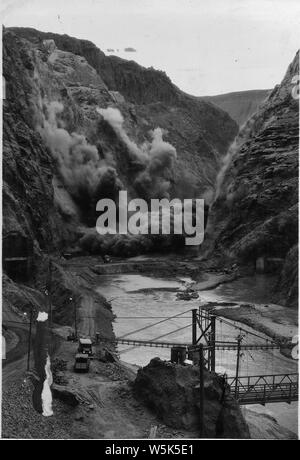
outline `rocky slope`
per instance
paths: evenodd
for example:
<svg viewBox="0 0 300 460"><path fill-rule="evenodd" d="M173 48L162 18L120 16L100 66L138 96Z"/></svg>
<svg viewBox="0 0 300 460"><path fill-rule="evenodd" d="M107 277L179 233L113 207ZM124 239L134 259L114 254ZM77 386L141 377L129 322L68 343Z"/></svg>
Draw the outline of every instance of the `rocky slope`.
<svg viewBox="0 0 300 460"><path fill-rule="evenodd" d="M168 425L177 428L199 430L200 421L199 416L199 366L184 366L162 361L158 358L153 358L148 365L139 370L134 385L134 391L137 397L141 400L162 420ZM223 388L221 376L204 371L204 438L217 438L246 439L250 438L249 430L238 405L226 392L225 400L221 404Z"/></svg>
<svg viewBox="0 0 300 460"><path fill-rule="evenodd" d="M237 126L225 112L206 102L198 100L181 92L164 73L142 67L135 63L107 56L92 43L62 35L44 33L31 29L4 29L3 71L6 82L6 98L4 106L4 234L13 230L28 237L38 252L44 249L51 251L64 247L78 238L78 228L95 226L96 218L95 204L101 198L116 199L119 189L126 189L131 197L153 198L210 196L221 161L237 130Z"/></svg>
<svg viewBox="0 0 300 460"><path fill-rule="evenodd" d="M92 43L87 41L50 33L44 33L29 29L15 28L10 30L27 41L27 45L42 54L49 75L47 83L41 82L49 100L57 99L64 104L68 103L71 114L62 113L62 117L69 128L88 136L90 141L97 142L101 145L104 156L110 153L116 161L118 173L127 186L132 180L132 165L125 161L126 154L113 135L102 127L95 111L96 106L105 108L109 106L118 107L124 118L124 128L130 139L139 145L149 139L149 131L157 127L166 130L165 139L173 145L177 152L177 158L171 174L173 193L178 195L187 186L191 189L193 183L197 193L203 193L212 187L221 159L237 131L237 126L225 112L206 102L187 95L179 90L163 72L144 68L132 61L127 61L111 56L107 56ZM57 50L46 52L43 40L54 40ZM49 94L48 83L56 77L60 78L56 85L56 91ZM182 185L184 175L189 178ZM73 112L82 112L82 108L85 112L77 115Z"/></svg>
<svg viewBox="0 0 300 460"><path fill-rule="evenodd" d="M218 178L217 198L212 208L209 225L212 238L214 242L214 249L243 263L254 263L259 257L281 259L286 259L286 265L281 276L281 284L286 303L290 305L296 305L297 259L297 250L291 249L297 244L298 232L298 214L297 210L298 196L298 174L299 102L292 94L293 87L292 78L299 73L299 53L297 53L281 84L275 87L257 114L252 117L241 132L230 150L225 163Z"/></svg>
<svg viewBox="0 0 300 460"><path fill-rule="evenodd" d="M40 248L53 248L58 244L58 240L62 239L62 235L59 217L55 209L53 197L52 177L54 172L54 165L50 153L41 141L40 135L36 132L33 120L32 102L30 98L32 90L31 79L34 69L33 64L29 56L28 51L20 39L10 34L5 34L3 50L4 74L6 81L6 98L3 105L3 233L14 230L30 238Z"/></svg>
<svg viewBox="0 0 300 460"><path fill-rule="evenodd" d="M71 281L65 274L59 254L75 246L88 227L96 226L95 203L102 197L115 199L120 188L127 189L130 197L141 196L147 198L174 195L192 197L203 194L212 187L222 159L237 130L237 126L226 113L206 102L198 102L175 87L164 73L141 67L134 63L107 57L92 43L65 36L46 34L30 29L3 29L3 74L6 82L3 118L3 254L12 257L29 255L33 262L27 270L22 266L19 271L24 272L22 281L30 285L31 293L8 271L3 282L3 292L7 309L26 310L43 308L46 282L42 274L47 272L49 253L58 265L53 274L53 295L62 308L56 311L54 320L67 325L71 321L67 311ZM127 255L126 242L115 246L115 254ZM145 247L134 240L134 252L144 251ZM8 316L7 321L16 320ZM56 283L56 274L60 281Z"/></svg>
<svg viewBox="0 0 300 460"><path fill-rule="evenodd" d="M251 90L247 91L242 91L229 93L213 96L209 96L201 98L212 103L224 110L228 113L233 120L235 120L240 127L258 110L260 106L267 97L271 90Z"/></svg>

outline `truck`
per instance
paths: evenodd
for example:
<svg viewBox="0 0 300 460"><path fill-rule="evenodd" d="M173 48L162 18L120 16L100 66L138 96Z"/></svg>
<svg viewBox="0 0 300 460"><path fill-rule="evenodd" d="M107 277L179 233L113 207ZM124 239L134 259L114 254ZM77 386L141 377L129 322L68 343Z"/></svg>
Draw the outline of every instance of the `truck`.
<svg viewBox="0 0 300 460"><path fill-rule="evenodd" d="M79 340L78 353L83 354L87 354L88 356L92 356L93 354L92 343L91 339L85 338L80 338Z"/></svg>
<svg viewBox="0 0 300 460"><path fill-rule="evenodd" d="M77 372L87 372L89 371L90 363L89 357L87 354L79 353L75 355L74 371Z"/></svg>

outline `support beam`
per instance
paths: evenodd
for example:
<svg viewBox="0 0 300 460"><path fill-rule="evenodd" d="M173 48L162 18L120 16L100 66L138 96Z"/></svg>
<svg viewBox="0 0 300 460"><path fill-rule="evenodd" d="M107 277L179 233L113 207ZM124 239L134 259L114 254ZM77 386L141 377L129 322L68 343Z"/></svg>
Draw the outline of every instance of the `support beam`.
<svg viewBox="0 0 300 460"><path fill-rule="evenodd" d="M48 317L49 327L51 330L52 326L52 301L51 297L52 281L52 263L51 259L49 259L48 272L46 284L46 291L48 306Z"/></svg>
<svg viewBox="0 0 300 460"><path fill-rule="evenodd" d="M196 345L197 343L197 309L193 309L192 312L192 345Z"/></svg>
<svg viewBox="0 0 300 460"><path fill-rule="evenodd" d="M237 340L237 356L236 367L236 371L235 390L235 399L238 399L238 392L239 388L238 381L239 376L240 358L241 346L242 338L240 335Z"/></svg>
<svg viewBox="0 0 300 460"><path fill-rule="evenodd" d="M211 330L210 339L211 353L211 357L210 370L213 372L215 372L216 359L215 349L216 341L216 317L213 315L212 314L210 318L211 322Z"/></svg>
<svg viewBox="0 0 300 460"><path fill-rule="evenodd" d="M202 438L204 437L204 357L203 344L199 344L199 360L200 380L200 428L199 437Z"/></svg>
<svg viewBox="0 0 300 460"><path fill-rule="evenodd" d="M33 308L31 308L30 315L30 323L29 328L28 343L27 360L27 371L31 370L30 369L30 363L31 345L32 328L33 316Z"/></svg>
<svg viewBox="0 0 300 460"><path fill-rule="evenodd" d="M74 327L75 337L77 340L78 335L77 320L77 312L76 303L72 297L69 298L70 302L73 302L74 316Z"/></svg>

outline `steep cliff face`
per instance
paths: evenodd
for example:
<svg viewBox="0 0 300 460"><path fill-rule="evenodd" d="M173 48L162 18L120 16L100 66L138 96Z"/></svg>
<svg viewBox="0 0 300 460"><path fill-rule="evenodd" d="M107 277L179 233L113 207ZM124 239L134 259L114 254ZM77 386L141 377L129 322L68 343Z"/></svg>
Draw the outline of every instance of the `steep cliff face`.
<svg viewBox="0 0 300 460"><path fill-rule="evenodd" d="M229 114L231 118L237 122L240 127L258 110L260 106L267 97L271 90L250 90L248 91L243 91L235 92L213 96L209 96L202 98L205 100L211 102L217 106L224 110Z"/></svg>
<svg viewBox="0 0 300 460"><path fill-rule="evenodd" d="M95 226L95 204L101 198L116 198L119 189L126 189L131 197L189 197L202 196L211 191L223 157L237 130L237 126L226 113L210 104L193 98L181 92L164 73L150 69L145 69L135 63L107 56L93 44L84 40L28 29L4 29L4 75L6 82L6 97L4 111L4 142L3 159L4 181L4 233L15 230L29 237L38 248L49 251L62 247L78 238L76 234L78 228Z"/></svg>
<svg viewBox="0 0 300 460"><path fill-rule="evenodd" d="M215 249L243 262L253 262L260 257L285 258L292 247L297 244L298 232L298 215L297 211L298 191L299 101L294 97L292 92L295 84L292 80L294 76L299 74L299 53L297 53L281 84L275 87L257 114L251 119L240 133L230 151L227 169L223 168L219 181L218 195L212 209L209 227L215 243ZM282 282L286 291L293 290L290 284L295 281L295 275L287 281L284 273ZM289 254L289 264L296 264L295 250L292 258ZM288 303L293 304L291 298L287 296ZM289 271L295 271L290 266Z"/></svg>
<svg viewBox="0 0 300 460"><path fill-rule="evenodd" d="M54 249L58 242L63 240L62 222L59 214L55 208L52 181L54 170L54 162L49 152L36 131L33 119L32 95L32 83L34 68L28 49L19 38L8 33L5 37L3 49L4 75L6 82L6 98L3 105L3 234L14 230L30 238L35 244L36 249Z"/></svg>
<svg viewBox="0 0 300 460"><path fill-rule="evenodd" d="M60 50L63 68L65 58L62 53L71 53L74 59L85 59L90 72L95 72L98 77L98 83L92 82L82 91L82 75L87 72L87 68L78 75L71 85L65 81L65 75L60 75L61 82L67 87L69 95L74 99L74 84L78 83L76 105L78 109L82 104L81 100L85 97L90 113L84 131L89 125L89 132L95 130L95 105L102 107L114 106L119 108L124 118L124 126L129 137L139 144L149 140L149 132L158 126L166 131L164 138L176 148L177 154L176 164L172 173L173 195L180 194L178 189L182 189L182 178L188 176L187 184L199 194L212 189L221 160L238 129L237 125L224 111L207 102L189 96L179 90L163 72L144 68L132 61L126 61L113 56L107 56L92 43L87 41L50 33L43 33L30 29L14 28L10 29L19 36L29 41L36 49L43 48L43 40L54 40L56 47ZM110 139L111 153L116 159L118 164L122 162L119 157L124 155L116 145L116 140ZM96 134L98 141L107 136L99 126ZM47 62L50 73L52 55ZM95 86L92 96L90 90L91 83ZM129 173L123 169L123 179ZM98 89L101 80L101 95ZM123 158L123 167L127 168ZM128 182L132 183L132 176ZM86 99L89 92L89 100Z"/></svg>

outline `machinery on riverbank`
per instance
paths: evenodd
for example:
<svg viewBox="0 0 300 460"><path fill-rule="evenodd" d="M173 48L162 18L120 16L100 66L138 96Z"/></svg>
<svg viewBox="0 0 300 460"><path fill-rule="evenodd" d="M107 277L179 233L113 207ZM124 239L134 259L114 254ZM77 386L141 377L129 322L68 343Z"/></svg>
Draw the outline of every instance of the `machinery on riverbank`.
<svg viewBox="0 0 300 460"><path fill-rule="evenodd" d="M80 338L79 340L78 353L81 354L91 356L93 355L92 343L91 339L85 338Z"/></svg>
<svg viewBox="0 0 300 460"><path fill-rule="evenodd" d="M79 353L75 355L74 372L89 372L90 362L89 356L87 354Z"/></svg>
<svg viewBox="0 0 300 460"><path fill-rule="evenodd" d="M183 300L188 301L194 299L198 299L199 297L199 296L198 292L195 291L190 288L189 288L184 291L180 291L176 294L177 300Z"/></svg>

